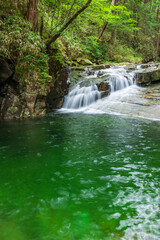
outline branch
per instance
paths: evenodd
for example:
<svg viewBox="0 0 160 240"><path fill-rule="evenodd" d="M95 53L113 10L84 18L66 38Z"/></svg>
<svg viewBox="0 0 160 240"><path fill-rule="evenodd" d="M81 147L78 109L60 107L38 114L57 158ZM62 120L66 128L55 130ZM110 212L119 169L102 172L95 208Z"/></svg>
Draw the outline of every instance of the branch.
<svg viewBox="0 0 160 240"><path fill-rule="evenodd" d="M59 38L60 37L62 33L75 19L89 6L92 1L93 0L88 0L86 4L73 15L61 28L56 34L55 32L55 35L49 39L47 43L47 47L49 47L51 44L52 43L56 41L58 37Z"/></svg>
<svg viewBox="0 0 160 240"><path fill-rule="evenodd" d="M98 34L97 38L98 38L99 41L102 36L108 24L107 20L103 25L102 29ZM111 8L114 4L115 5L116 0L112 0L111 3ZM110 9L110 12L108 14L112 13L112 9Z"/></svg>
<svg viewBox="0 0 160 240"><path fill-rule="evenodd" d="M67 18L69 16L76 1L77 0L74 0L67 14Z"/></svg>

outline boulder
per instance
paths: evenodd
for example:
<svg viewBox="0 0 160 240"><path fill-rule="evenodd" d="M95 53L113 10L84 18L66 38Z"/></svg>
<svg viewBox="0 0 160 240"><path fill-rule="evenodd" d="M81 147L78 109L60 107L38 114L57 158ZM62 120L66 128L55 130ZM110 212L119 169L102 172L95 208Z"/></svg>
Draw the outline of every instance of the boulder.
<svg viewBox="0 0 160 240"><path fill-rule="evenodd" d="M85 66L89 65L93 65L93 63L88 59L83 59L79 58L78 57L77 62L82 65L87 65Z"/></svg>
<svg viewBox="0 0 160 240"><path fill-rule="evenodd" d="M101 93L101 97L104 98L102 97L107 97L110 93L110 87L109 82L105 81L107 82L102 82L99 84L97 84L98 89Z"/></svg>
<svg viewBox="0 0 160 240"><path fill-rule="evenodd" d="M156 69L158 70L153 70L145 71L141 73L139 73L137 74L137 78L136 80L137 84L141 86L145 86L153 84L160 82L160 69Z"/></svg>
<svg viewBox="0 0 160 240"><path fill-rule="evenodd" d="M108 68L112 67L108 64L100 64L102 65L98 65L92 66L92 70L99 70Z"/></svg>

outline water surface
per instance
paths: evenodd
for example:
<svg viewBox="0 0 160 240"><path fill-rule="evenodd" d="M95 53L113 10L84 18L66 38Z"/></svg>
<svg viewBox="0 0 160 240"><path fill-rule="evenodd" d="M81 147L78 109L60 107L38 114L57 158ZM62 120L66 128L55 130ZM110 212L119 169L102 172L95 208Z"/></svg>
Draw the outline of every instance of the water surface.
<svg viewBox="0 0 160 240"><path fill-rule="evenodd" d="M0 123L0 240L117 240L130 240L135 239L156 240L160 239L160 122L134 119L125 117L106 115L90 115L78 113L76 114L56 114L43 119Z"/></svg>

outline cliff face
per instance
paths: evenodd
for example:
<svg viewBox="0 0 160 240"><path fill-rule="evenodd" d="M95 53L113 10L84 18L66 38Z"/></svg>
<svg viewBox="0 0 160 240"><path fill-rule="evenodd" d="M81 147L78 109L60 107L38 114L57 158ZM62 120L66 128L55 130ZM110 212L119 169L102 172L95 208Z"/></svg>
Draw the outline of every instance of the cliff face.
<svg viewBox="0 0 160 240"><path fill-rule="evenodd" d="M31 69L25 70L22 75L17 71L17 67L8 59L0 57L0 119L14 119L34 117L44 115L48 112L52 111L52 109L59 108L63 105L63 96L67 93L69 85L67 81L69 73L69 69L61 62L57 60L56 61L53 55L49 62L49 73L51 77L50 80L43 84L38 80L39 76L37 72Z"/></svg>
<svg viewBox="0 0 160 240"><path fill-rule="evenodd" d="M35 117L43 115L55 108L61 107L64 95L67 93L69 85L67 82L68 78L69 70L65 65L61 53L55 44L52 44L48 50L46 44L42 37L38 33L34 33L29 23L19 16L13 16L9 15L8 17L0 18L0 28L1 32L0 39L0 119L6 119Z"/></svg>

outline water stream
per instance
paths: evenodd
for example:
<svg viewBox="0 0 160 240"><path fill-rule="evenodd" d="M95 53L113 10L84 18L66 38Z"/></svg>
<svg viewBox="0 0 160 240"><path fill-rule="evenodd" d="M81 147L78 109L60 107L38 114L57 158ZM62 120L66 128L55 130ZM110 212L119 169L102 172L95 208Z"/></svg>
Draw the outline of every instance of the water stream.
<svg viewBox="0 0 160 240"><path fill-rule="evenodd" d="M76 86L71 88L68 95L65 98L64 104L62 108L59 112L63 113L76 112L81 112L95 114L118 114L130 116L134 117L138 117L156 120L160 120L160 89L159 85L151 88L147 88L137 87L136 82L137 74L144 71L146 66L137 65L135 68L128 69L126 66L119 66L93 71L91 69L87 69L82 75L79 80ZM101 82L107 82L110 87L109 93L110 92L109 96L101 99L101 94L95 84L99 84Z"/></svg>
<svg viewBox="0 0 160 240"><path fill-rule="evenodd" d="M92 85L87 87L81 87L81 89L79 85L78 85L72 89L65 98L64 101L63 108L70 109L77 109L81 108L86 107L92 103L97 101L97 100L101 98L101 94L98 90L98 87L96 85Z"/></svg>
<svg viewBox="0 0 160 240"><path fill-rule="evenodd" d="M68 114L54 114L49 117L40 120L0 123L0 228L0 240L77 240L160 240L160 234L160 140L160 123L151 121L131 119L112 115L91 115L80 113L72 113Z"/></svg>
<svg viewBox="0 0 160 240"><path fill-rule="evenodd" d="M80 79L80 83L76 84L75 86L71 88L68 94L65 98L64 100L63 109L79 109L84 108L95 102L101 98L101 94L98 90L98 88L96 84L95 83L90 83L90 78L91 79L96 82L95 79L97 80L98 76L101 80L101 78L109 83L110 89L110 93L126 88L134 84L135 80L135 72L131 71L133 72L128 73L126 69L123 67L117 67L119 68L114 68L102 69L104 70L90 72L89 75L85 76ZM80 85L84 85L85 86L80 86ZM88 87L89 82L90 84Z"/></svg>
<svg viewBox="0 0 160 240"><path fill-rule="evenodd" d="M143 97L147 91L134 85L134 71L127 72L124 67L115 69L106 69L82 75L84 81L79 83L75 88L70 91L63 108L60 112L52 114L44 118L32 120L0 122L0 240L135 240L160 240L160 234L160 121L153 121L136 118L131 118L127 116L138 116L138 110L141 117L158 117L159 109L152 98L152 104L148 105L148 99ZM99 100L100 95L94 82L98 78L106 78L114 89L108 97ZM115 71L123 73L123 77L116 76ZM116 115L114 114L125 114L126 116ZM151 92L151 97L154 90L147 90ZM121 85L122 81L126 83Z"/></svg>

